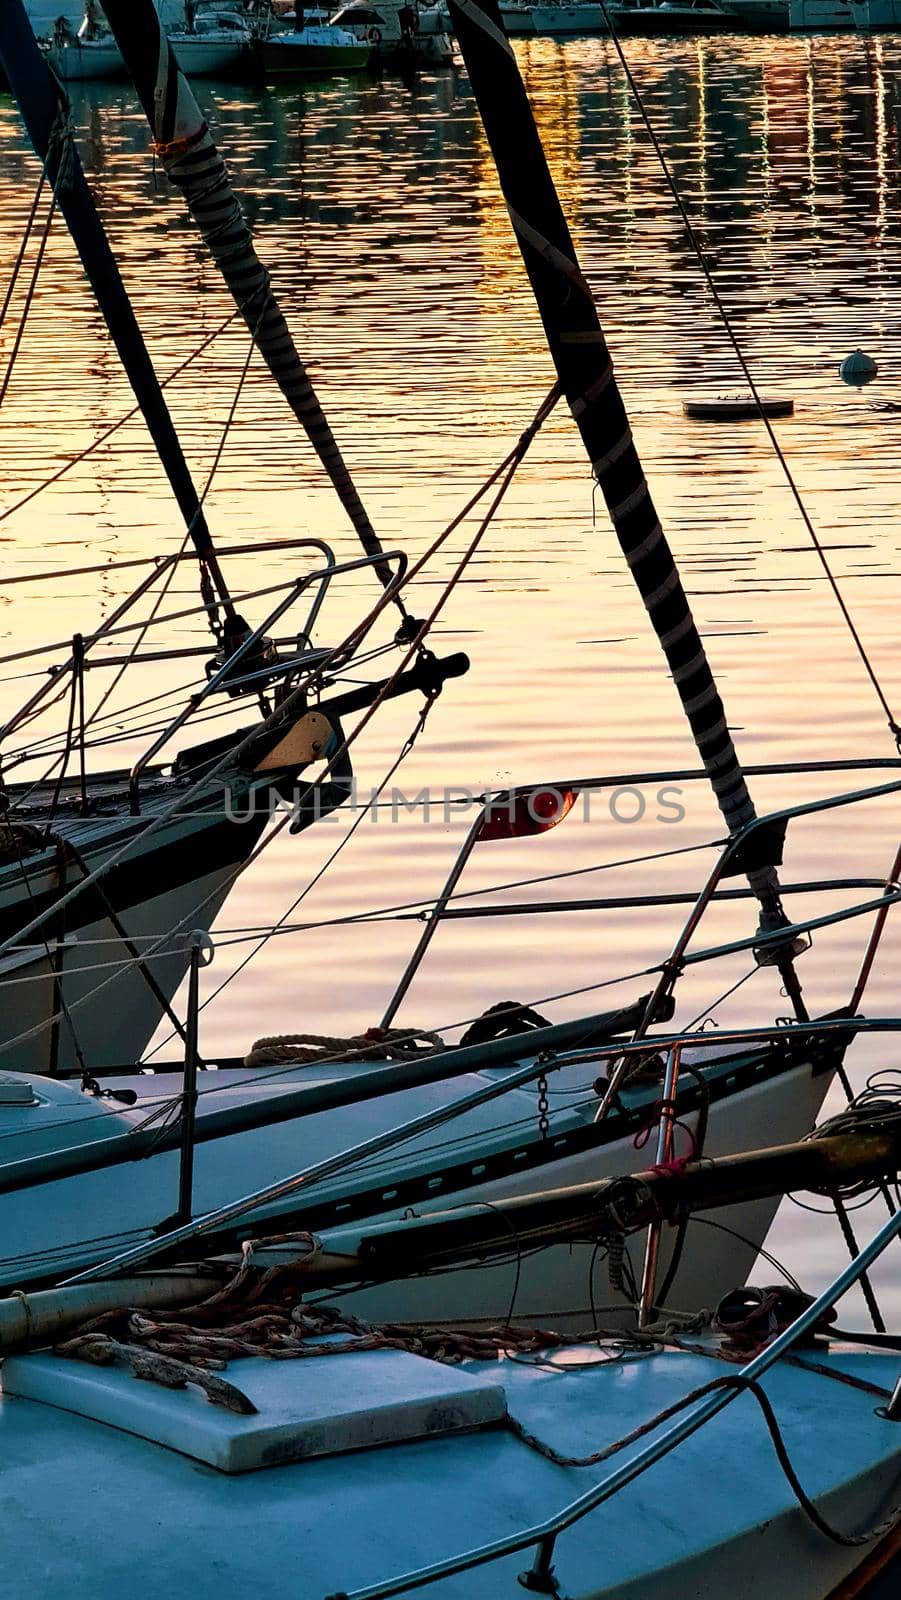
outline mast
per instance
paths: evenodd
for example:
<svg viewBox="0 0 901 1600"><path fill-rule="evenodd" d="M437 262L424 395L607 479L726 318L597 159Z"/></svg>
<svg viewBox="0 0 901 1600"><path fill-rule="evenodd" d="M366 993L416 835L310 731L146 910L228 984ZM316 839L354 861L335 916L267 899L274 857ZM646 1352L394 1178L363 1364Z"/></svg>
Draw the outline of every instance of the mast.
<svg viewBox="0 0 901 1600"><path fill-rule="evenodd" d="M73 141L65 92L42 56L22 0L5 0L0 28L0 60L18 105L33 147L43 163L47 179L65 219L202 564L208 572L228 616L233 610L227 586L220 570L203 510L161 389L87 182Z"/></svg>
<svg viewBox="0 0 901 1600"><path fill-rule="evenodd" d="M155 152L172 184L182 190L189 208L270 371L308 435L369 557L382 556L382 547L356 489L271 288L269 274L259 258L221 156L163 30L153 0L104 0L104 10L151 127ZM392 581L391 569L381 560L374 569L385 587Z"/></svg>
<svg viewBox="0 0 901 1600"><path fill-rule="evenodd" d="M513 52L504 31L496 0L449 0L451 17L497 171L509 215L538 306L559 380L581 435L626 560L661 645L710 783L731 836L755 820L756 814L726 722L723 705L639 459L591 291L581 271ZM746 873L762 907L761 932L785 926L775 865L780 843L768 838L762 860L749 861ZM807 1017L789 948L782 945L775 960L799 1016Z"/></svg>

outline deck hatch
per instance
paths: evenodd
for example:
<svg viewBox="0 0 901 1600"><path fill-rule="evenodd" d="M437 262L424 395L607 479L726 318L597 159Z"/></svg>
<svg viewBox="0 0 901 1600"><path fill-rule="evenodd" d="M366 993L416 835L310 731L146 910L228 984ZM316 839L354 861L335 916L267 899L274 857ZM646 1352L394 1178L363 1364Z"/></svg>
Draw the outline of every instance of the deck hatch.
<svg viewBox="0 0 901 1600"><path fill-rule="evenodd" d="M275 1362L258 1357L231 1362L224 1376L252 1400L258 1412L241 1417L211 1404L199 1389L171 1390L137 1379L124 1367L97 1367L45 1353L8 1358L2 1367L2 1392L59 1408L127 1432L206 1463L226 1473L237 1473L383 1445L441 1436L498 1422L506 1413L505 1389L499 1384L403 1351L380 1350Z"/></svg>

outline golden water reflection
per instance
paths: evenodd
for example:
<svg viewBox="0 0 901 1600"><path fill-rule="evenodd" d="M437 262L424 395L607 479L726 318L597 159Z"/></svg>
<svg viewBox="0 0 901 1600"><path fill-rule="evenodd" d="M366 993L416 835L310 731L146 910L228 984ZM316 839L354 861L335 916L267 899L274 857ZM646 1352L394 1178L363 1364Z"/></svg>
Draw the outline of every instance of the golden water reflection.
<svg viewBox="0 0 901 1600"><path fill-rule="evenodd" d="M550 385L551 369L465 76L454 72L267 92L203 85L202 97L330 417L383 539L420 551L505 453ZM899 44L891 39L745 39L627 42L648 111L757 381L795 395L796 417L777 426L784 449L896 710L901 707L897 482L901 453L899 167ZM685 421L680 403L689 390L737 386L740 374L614 56L602 40L516 46L584 269L593 285L663 522L678 554L741 752L754 762L892 754L894 749L764 434L755 424L724 428ZM441 644L471 651L473 672L449 688L405 769L404 790L468 788L556 775L694 765L687 733L605 518L593 522L590 478L573 427L561 408L538 439L492 532L446 614ZM144 122L125 89L94 86L72 101L82 156L160 373L167 374L229 315L230 304L180 207L153 169ZM64 231L56 227L0 423L1 505L10 505L130 407L129 394ZM589 985L660 959L679 921L675 911L455 924L440 934L405 1015L431 1025L469 1016L502 997L532 999ZM278 941L204 1016L206 1048L236 1051L258 1033L309 1027L343 1033L373 1022L418 926L386 921L377 930L329 929ZM164 479L136 422L0 528L0 565L7 574L171 549L181 535ZM259 539L260 556L240 569L248 584L283 568L265 542L305 530L352 554L352 538L293 419L254 365L208 505L215 534ZM466 820L437 806L427 826L414 814L367 826L303 908L312 921L434 894ZM714 807L696 790L679 827L658 821L652 795L640 822L618 822L603 808L536 843L498 845L472 864L471 885L582 867L717 836ZM246 335L233 325L169 391L197 480L209 467L246 353ZM0 636L4 653L87 625L125 591L126 574L0 592ZM896 844L895 810L883 801L867 815L791 830L786 876L887 871ZM297 894L348 824L346 816L299 840L278 840L231 897L222 928L270 923ZM10 101L0 98L0 284L15 257L37 174ZM845 1001L863 929L856 923L819 938L802 971L814 1011ZM563 884L567 892L656 893L697 883L698 857ZM387 708L359 754L360 782L375 783L410 727L411 706ZM783 1008L767 974L754 977L723 1016L758 1021ZM686 1021L745 970L737 960L716 975L687 975L681 1014ZM879 380L861 394L839 384L836 367L858 345L878 360ZM826 779L756 784L761 806L824 792ZM897 1010L894 943L876 970L874 1001ZM729 907L712 918L710 938L747 932L748 911ZM333 606L335 634L370 592L360 579ZM221 981L245 948L223 946L208 981ZM449 552L418 594L424 609L451 565ZM22 699L27 683L4 684L5 708ZM885 1052L858 1052L857 1076Z"/></svg>

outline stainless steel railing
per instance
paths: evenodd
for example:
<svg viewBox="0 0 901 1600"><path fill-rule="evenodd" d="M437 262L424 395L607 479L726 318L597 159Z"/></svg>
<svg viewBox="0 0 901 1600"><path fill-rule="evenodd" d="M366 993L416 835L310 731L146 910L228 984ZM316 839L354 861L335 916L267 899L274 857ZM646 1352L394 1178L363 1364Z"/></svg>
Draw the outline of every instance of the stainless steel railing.
<svg viewBox="0 0 901 1600"><path fill-rule="evenodd" d="M799 1342L901 1234L901 1209L889 1218L876 1235L782 1334L732 1376L729 1386L710 1394L593 1487L548 1518L521 1531L391 1579L343 1593L343 1600L384 1600L529 1549L536 1549L533 1567L522 1577L526 1588L545 1593L560 1592L540 1581L549 1579L558 1537L614 1496L734 1402L748 1385L757 1381Z"/></svg>

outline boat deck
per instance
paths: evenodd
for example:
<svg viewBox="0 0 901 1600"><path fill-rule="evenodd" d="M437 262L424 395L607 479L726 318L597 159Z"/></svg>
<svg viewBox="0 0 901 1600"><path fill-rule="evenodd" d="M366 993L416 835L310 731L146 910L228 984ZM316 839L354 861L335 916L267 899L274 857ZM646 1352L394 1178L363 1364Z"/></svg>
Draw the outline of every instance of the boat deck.
<svg viewBox="0 0 901 1600"><path fill-rule="evenodd" d="M0 1509L5 1533L0 1597L65 1592L69 1600L141 1600L148 1590L202 1600L319 1600L420 1567L532 1525L559 1510L640 1448L631 1444L608 1465L564 1468L538 1454L502 1425L228 1475L180 1452L64 1409L7 1394L0 1401ZM861 1560L861 1552L831 1544L804 1519L775 1460L771 1439L754 1398L743 1394L698 1434L560 1537L554 1554L561 1592L575 1600L645 1600L655 1592L676 1600L729 1595L731 1600L786 1594L786 1570L791 1570L791 1600L820 1600ZM598 1348L582 1346L542 1362L534 1358L463 1364L458 1370L504 1388L510 1413L538 1437L566 1454L584 1455L620 1438L697 1386L733 1370L714 1358L674 1351L600 1364ZM873 1394L784 1362L764 1380L792 1460L806 1491L826 1498L825 1513L849 1530L883 1516L899 1485L899 1425L876 1417ZM374 1404L393 1352L377 1351L278 1363L279 1383L298 1409L326 1383L370 1392ZM532 1562L528 1551L463 1573L422 1590L443 1600L518 1600L518 1574ZM815 1357L833 1369L889 1388L897 1375L898 1356L836 1350ZM184 1439L190 1449L190 1421L210 1405L197 1390L171 1392L131 1381L142 1391L142 1401L184 1418ZM240 1387L242 1362L232 1362L226 1376ZM74 1397L79 1374L96 1371L72 1363Z"/></svg>

